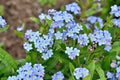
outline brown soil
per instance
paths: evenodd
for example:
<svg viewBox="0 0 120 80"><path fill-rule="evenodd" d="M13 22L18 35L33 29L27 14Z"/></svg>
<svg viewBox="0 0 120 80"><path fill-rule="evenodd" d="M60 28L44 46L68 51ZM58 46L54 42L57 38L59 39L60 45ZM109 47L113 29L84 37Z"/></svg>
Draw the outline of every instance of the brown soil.
<svg viewBox="0 0 120 80"><path fill-rule="evenodd" d="M15 35L14 30L23 23L25 23L25 29L32 29L37 30L39 28L37 24L36 24L30 20L30 17L35 16L33 17L38 17L39 14L43 12L47 12L47 11L49 8L50 7L46 5L41 7L38 1L39 0L0 0L0 5L3 5L4 7L4 13L5 11L4 18L5 18L7 22L10 26L9 30L5 31L7 32L0 33L0 44L1 42L4 46L5 50L11 54L14 58L19 59L24 58L26 53L25 54L25 50L23 48L24 39L19 38ZM52 7L53 8L58 10L62 4L63 7L64 5L69 3L75 0L58 0L56 6Z"/></svg>

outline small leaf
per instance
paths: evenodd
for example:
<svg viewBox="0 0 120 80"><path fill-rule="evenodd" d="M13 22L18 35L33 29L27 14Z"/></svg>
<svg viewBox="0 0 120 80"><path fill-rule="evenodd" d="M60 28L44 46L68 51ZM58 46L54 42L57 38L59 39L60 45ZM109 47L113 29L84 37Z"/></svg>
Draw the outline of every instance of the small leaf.
<svg viewBox="0 0 120 80"><path fill-rule="evenodd" d="M34 22L38 24L38 25L42 27L42 22L41 24L40 19L33 17L29 18Z"/></svg>
<svg viewBox="0 0 120 80"><path fill-rule="evenodd" d="M89 79L91 76L91 80L92 80L94 74L95 68L95 61L93 61L88 65L87 69L88 68L90 72L90 74Z"/></svg>
<svg viewBox="0 0 120 80"><path fill-rule="evenodd" d="M99 64L96 64L96 68L95 68L98 74L99 74L100 80L104 79L103 80L105 79L105 74L103 70Z"/></svg>
<svg viewBox="0 0 120 80"><path fill-rule="evenodd" d="M106 78L102 78L100 79L96 79L99 80L106 80Z"/></svg>
<svg viewBox="0 0 120 80"><path fill-rule="evenodd" d="M0 16L3 16L4 14L4 9L3 5L0 5Z"/></svg>
<svg viewBox="0 0 120 80"><path fill-rule="evenodd" d="M84 32L88 34L92 31L91 30L87 28L84 24L81 24Z"/></svg>
<svg viewBox="0 0 120 80"><path fill-rule="evenodd" d="M4 50L1 48L0 49L0 60L4 65L5 63L5 66L9 68L13 71L15 71L17 68L17 64L15 60Z"/></svg>
<svg viewBox="0 0 120 80"><path fill-rule="evenodd" d="M3 28L0 28L0 32L2 32L6 31L9 27L9 25L7 25Z"/></svg>
<svg viewBox="0 0 120 80"><path fill-rule="evenodd" d="M20 32L16 30L14 30L14 32L18 37L23 38L24 38L24 32Z"/></svg>
<svg viewBox="0 0 120 80"><path fill-rule="evenodd" d="M92 80L91 77L91 75L89 75L84 78L82 79L85 80Z"/></svg>
<svg viewBox="0 0 120 80"><path fill-rule="evenodd" d="M101 9L90 9L85 12L85 16L87 17L97 13L102 11L102 7Z"/></svg>
<svg viewBox="0 0 120 80"><path fill-rule="evenodd" d="M75 80L73 73L74 69L75 69L74 65L70 62L69 63L70 72L72 76L72 78L71 76L72 80Z"/></svg>
<svg viewBox="0 0 120 80"><path fill-rule="evenodd" d="M26 61L28 62L32 62L30 63L35 64L37 61L37 52L33 51L31 51L27 53Z"/></svg>

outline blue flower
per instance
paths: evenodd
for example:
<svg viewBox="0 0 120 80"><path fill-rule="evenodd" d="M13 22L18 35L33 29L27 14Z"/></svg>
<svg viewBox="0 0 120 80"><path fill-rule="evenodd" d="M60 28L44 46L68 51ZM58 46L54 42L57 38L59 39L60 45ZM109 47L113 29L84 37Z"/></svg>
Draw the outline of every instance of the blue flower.
<svg viewBox="0 0 120 80"><path fill-rule="evenodd" d="M61 28L63 25L64 27L64 25L63 21L57 21L55 22L53 21L50 26L50 29L59 28Z"/></svg>
<svg viewBox="0 0 120 80"><path fill-rule="evenodd" d="M70 30L68 30L67 36L69 37L73 37L74 36L74 32L71 28Z"/></svg>
<svg viewBox="0 0 120 80"><path fill-rule="evenodd" d="M65 21L66 22L73 21L73 16L65 11L63 13L63 18Z"/></svg>
<svg viewBox="0 0 120 80"><path fill-rule="evenodd" d="M73 71L75 72L73 73L76 79L84 78L89 75L89 70L85 68L77 68Z"/></svg>
<svg viewBox="0 0 120 80"><path fill-rule="evenodd" d="M48 52L46 53L42 53L42 58L45 60L50 59L48 58L52 57L53 53L53 50L51 49L46 51Z"/></svg>
<svg viewBox="0 0 120 80"><path fill-rule="evenodd" d="M30 39L30 37L32 32L31 28L29 31L28 29L25 33L25 37L26 39Z"/></svg>
<svg viewBox="0 0 120 80"><path fill-rule="evenodd" d="M7 80L18 80L16 76L9 76Z"/></svg>
<svg viewBox="0 0 120 80"><path fill-rule="evenodd" d="M120 79L120 67L117 67L116 70L116 78L119 79Z"/></svg>
<svg viewBox="0 0 120 80"><path fill-rule="evenodd" d="M116 70L117 73L120 73L120 67L117 67Z"/></svg>
<svg viewBox="0 0 120 80"><path fill-rule="evenodd" d="M56 40L61 39L62 39L63 33L62 33L58 31L55 33Z"/></svg>
<svg viewBox="0 0 120 80"><path fill-rule="evenodd" d="M75 59L76 56L79 56L80 50L79 50L76 48L70 47L66 47L65 53L67 54L70 59Z"/></svg>
<svg viewBox="0 0 120 80"><path fill-rule="evenodd" d="M60 71L56 73L52 76L52 80L64 80L64 76L62 72Z"/></svg>
<svg viewBox="0 0 120 80"><path fill-rule="evenodd" d="M117 66L116 61L112 61L111 65L110 63L111 68L116 68Z"/></svg>
<svg viewBox="0 0 120 80"><path fill-rule="evenodd" d="M44 67L40 64L34 64L33 69L34 74L33 72L34 77L35 76L38 76L42 78L43 78L45 73L43 72L45 72Z"/></svg>
<svg viewBox="0 0 120 80"><path fill-rule="evenodd" d="M57 11L54 9L49 9L48 12L48 14L53 14Z"/></svg>
<svg viewBox="0 0 120 80"><path fill-rule="evenodd" d="M32 46L33 45L27 42L25 42L24 45L23 45L25 50L29 51L33 49Z"/></svg>
<svg viewBox="0 0 120 80"><path fill-rule="evenodd" d="M114 12L118 11L118 6L117 5L113 5L112 7L111 5L111 11Z"/></svg>
<svg viewBox="0 0 120 80"><path fill-rule="evenodd" d="M111 10L110 14L114 15L116 17L120 17L120 6L114 5L112 7L111 5Z"/></svg>
<svg viewBox="0 0 120 80"><path fill-rule="evenodd" d="M89 16L87 19L87 21L88 21L92 24L93 24L97 21L97 17L93 16Z"/></svg>
<svg viewBox="0 0 120 80"><path fill-rule="evenodd" d="M5 20L5 19L2 18L2 16L0 16L0 28L4 28L7 24Z"/></svg>
<svg viewBox="0 0 120 80"><path fill-rule="evenodd" d="M120 78L120 72L118 73L116 73L116 78L119 80Z"/></svg>
<svg viewBox="0 0 120 80"><path fill-rule="evenodd" d="M116 59L119 60L120 60L120 56L116 55ZM118 60L118 62L119 62L119 61Z"/></svg>
<svg viewBox="0 0 120 80"><path fill-rule="evenodd" d="M113 24L120 28L120 19L114 19L113 22Z"/></svg>
<svg viewBox="0 0 120 80"><path fill-rule="evenodd" d="M91 33L88 35L91 41L93 42L97 40L95 36L93 36L95 35Z"/></svg>
<svg viewBox="0 0 120 80"><path fill-rule="evenodd" d="M44 20L46 15L47 14L43 14L43 13L39 15L39 19L42 20Z"/></svg>
<svg viewBox="0 0 120 80"><path fill-rule="evenodd" d="M23 27L22 26L18 26L17 28L17 32L18 30L19 32L23 31Z"/></svg>
<svg viewBox="0 0 120 80"><path fill-rule="evenodd" d="M82 46L87 46L89 42L87 34L79 34L78 39L78 43Z"/></svg>
<svg viewBox="0 0 120 80"><path fill-rule="evenodd" d="M90 40L93 42L96 41L94 42L98 43L99 46L104 45L105 45L105 46L104 50L109 51L112 49L111 45L112 39L111 34L106 30L102 30L104 31L96 29L95 28L93 35L91 32L89 35Z"/></svg>
<svg viewBox="0 0 120 80"><path fill-rule="evenodd" d="M80 14L81 12L80 13L81 9L78 5L78 4L74 2L75 3L73 3L66 5L66 10L74 13L75 14Z"/></svg>
<svg viewBox="0 0 120 80"><path fill-rule="evenodd" d="M21 67L17 70L18 74L17 76L10 76L9 75L8 80L39 80L37 79L42 80L43 80L44 74L45 74L44 71L45 73L44 68L41 64L34 64L33 68L31 63L27 63Z"/></svg>
<svg viewBox="0 0 120 80"><path fill-rule="evenodd" d="M112 47L111 45L106 45L104 49L104 50L109 51L113 48Z"/></svg>
<svg viewBox="0 0 120 80"><path fill-rule="evenodd" d="M99 17L93 16L89 16L87 19L88 23L89 21L90 23L95 25L95 28L97 28L95 24L97 22L98 22L101 29L103 26L103 19Z"/></svg>
<svg viewBox="0 0 120 80"><path fill-rule="evenodd" d="M51 20L51 16L46 14L43 14L43 13L39 15L39 19L41 20L45 20L46 19Z"/></svg>
<svg viewBox="0 0 120 80"><path fill-rule="evenodd" d="M114 74L110 72L106 72L108 73L106 75L108 79L112 79L114 76Z"/></svg>
<svg viewBox="0 0 120 80"><path fill-rule="evenodd" d="M55 12L53 18L55 21L63 21L64 19L63 20L63 15L62 11L58 11L60 12Z"/></svg>

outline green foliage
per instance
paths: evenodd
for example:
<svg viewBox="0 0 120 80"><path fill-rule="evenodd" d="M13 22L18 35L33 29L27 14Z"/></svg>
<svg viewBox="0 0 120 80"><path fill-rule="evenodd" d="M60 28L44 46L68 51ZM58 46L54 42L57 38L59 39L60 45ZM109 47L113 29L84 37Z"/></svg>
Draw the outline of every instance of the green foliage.
<svg viewBox="0 0 120 80"><path fill-rule="evenodd" d="M39 0L40 5L45 6L43 5L54 6L56 5L56 0Z"/></svg>
<svg viewBox="0 0 120 80"><path fill-rule="evenodd" d="M10 76L8 75L16 74L15 70L18 68L18 65L21 66L27 62L31 62L32 64L41 63L45 68L45 75L44 79L46 80L50 80L51 78L51 74L52 76L55 72L60 71L65 74L66 80L76 80L73 74L75 68L85 67L86 68L89 70L89 75L87 76L83 79L81 80L106 80L106 72L110 70L111 70L110 65L111 61L116 59L116 55L120 55L120 28L117 27L113 25L113 16L109 16L109 14L110 6L117 3L119 5L120 5L119 0L118 1L108 0L102 0L101 3L102 6L107 6L99 9L96 9L97 5L98 6L96 2L93 1L95 0L83 0L85 1L80 0L76 0L79 4L81 7L82 12L80 16L75 16L73 17L77 18L81 25L83 29L84 30L81 30L80 34L86 33L88 36L88 34L93 32L94 30L95 29L90 29L86 27L84 23L86 23L86 17L93 15L101 15L101 17L103 17L105 22L103 27L102 30L107 30L111 33L112 39L112 44L111 42L112 48L109 52L108 52L104 50L105 45L99 46L96 42L97 47L94 47L92 51L91 51L88 49L92 46L93 48L93 43L91 42L86 46L80 46L77 40L72 40L70 37L69 39L64 41L62 40L56 40L55 37L53 37L54 41L54 43L51 48L52 48L54 54L53 55L50 59L46 60L43 60L41 57L42 54L36 51L35 47L31 41L30 43L34 46L31 46L35 49L28 51L30 52L26 52L27 54L25 59L16 60L11 57L6 51L1 48L0 49L0 79L2 80L6 80L6 77ZM48 32L48 30L53 20L49 20L45 19L44 21L40 21L40 19L33 17L29 18L34 22L40 26L40 33L45 34L45 36ZM73 60L69 58L67 54L65 52L67 46L75 48L78 48L80 51L80 56L78 56L74 59ZM51 6L53 6L56 4L56 0L39 0L41 5L45 5L47 4ZM23 38L24 36L24 32L19 32L16 30L14 30L14 32L18 37ZM0 32L3 32L7 30L9 26L8 25L4 28L0 28ZM64 30L65 26L64 26L60 29L55 28L55 32L58 31L62 32ZM100 25L97 21L95 24L99 30L100 28L101 30ZM62 12L63 11L65 10L64 7L61 7ZM79 19L82 20L80 23ZM105 56L102 58L100 57ZM104 2L105 4L102 3ZM86 61L85 59L86 57Z"/></svg>
<svg viewBox="0 0 120 80"><path fill-rule="evenodd" d="M103 70L99 64L98 65L97 63L95 68L98 74L99 74L100 80L106 80L105 74Z"/></svg>
<svg viewBox="0 0 120 80"><path fill-rule="evenodd" d="M0 33L6 31L9 27L9 25L7 25L3 28L0 28Z"/></svg>
<svg viewBox="0 0 120 80"><path fill-rule="evenodd" d="M17 64L15 60L15 59L12 58L6 51L1 48L0 49L0 76L5 77L3 76L7 76L11 74L14 74L17 68Z"/></svg>
<svg viewBox="0 0 120 80"><path fill-rule="evenodd" d="M14 30L14 32L18 37L23 38L24 38L24 32L20 32L16 30Z"/></svg>
<svg viewBox="0 0 120 80"><path fill-rule="evenodd" d="M1 4L0 6L0 16L3 16L4 14L4 8Z"/></svg>

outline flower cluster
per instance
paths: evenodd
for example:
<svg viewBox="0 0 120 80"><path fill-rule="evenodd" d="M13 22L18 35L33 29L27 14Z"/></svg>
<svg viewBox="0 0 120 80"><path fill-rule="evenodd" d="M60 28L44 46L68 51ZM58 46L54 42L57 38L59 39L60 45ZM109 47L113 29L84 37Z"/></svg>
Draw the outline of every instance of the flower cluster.
<svg viewBox="0 0 120 80"><path fill-rule="evenodd" d="M113 22L113 24L119 27L120 29L120 19L114 19Z"/></svg>
<svg viewBox="0 0 120 80"><path fill-rule="evenodd" d="M115 72L117 73L113 73L108 71L106 75L108 79L112 79L116 80L114 79L119 80L120 78L120 57L118 56L116 56L117 61L113 60L115 61L112 61L111 65L110 63L111 68L115 68L117 70Z"/></svg>
<svg viewBox="0 0 120 80"><path fill-rule="evenodd" d="M5 19L2 18L2 16L0 16L0 28L4 28L7 24L5 20Z"/></svg>
<svg viewBox="0 0 120 80"><path fill-rule="evenodd" d="M41 20L45 20L46 19L51 20L51 19L50 15L45 14L41 13L43 14L39 15L39 19Z"/></svg>
<svg viewBox="0 0 120 80"><path fill-rule="evenodd" d="M93 16L89 16L87 19L88 22L90 22L86 24L88 25L89 27L91 23L93 26L93 23L96 29L97 27L95 25L96 22L98 22L101 29L103 26L103 19L99 17ZM89 25L89 23L90 23L90 24Z"/></svg>
<svg viewBox="0 0 120 80"><path fill-rule="evenodd" d="M78 43L82 46L87 46L89 42L89 38L88 38L87 34L79 34L78 39Z"/></svg>
<svg viewBox="0 0 120 80"><path fill-rule="evenodd" d="M77 39L79 40L80 38L80 35L79 34L81 30L83 30L81 25L75 22L73 18L73 15L67 12L69 10L63 11L57 11L53 9L52 9L48 11L48 14L43 14L43 13L40 15L39 16L40 20L42 21L46 19L52 20L51 25L50 23L50 27L48 31L48 35L40 35L42 34L38 32L34 32L31 30L27 30L25 34L25 38L29 41L25 42L24 47L25 50L26 48L26 51L29 51L35 48L36 48L36 50L40 53L42 53L42 58L45 60L49 59L53 54L52 47L54 43L54 37L57 40L68 40L66 39L70 38L78 40ZM78 10L74 12L76 13L74 14L78 14L79 11L80 13L80 7L76 4L78 3L72 3L71 5L71 9L75 8L76 6ZM85 40L84 39L83 43L78 42L81 44L84 44ZM61 29L61 31L57 30L60 29ZM75 54L74 58L76 56ZM77 38L79 37L79 39Z"/></svg>
<svg viewBox="0 0 120 80"><path fill-rule="evenodd" d="M76 79L84 78L89 75L89 70L85 68L76 68L74 71L74 75Z"/></svg>
<svg viewBox="0 0 120 80"><path fill-rule="evenodd" d="M114 15L116 17L120 17L120 6L114 5L112 7L111 5L111 10L110 14Z"/></svg>
<svg viewBox="0 0 120 80"><path fill-rule="evenodd" d="M118 19L120 16L120 6L114 5L112 7L111 5L111 10L110 14L115 16L116 18L113 19L113 24L116 26L120 27L120 19Z"/></svg>
<svg viewBox="0 0 120 80"><path fill-rule="evenodd" d="M86 46L90 43L89 38L90 36L91 41L95 42L99 44L99 46L104 45L105 45L105 50L110 51L111 47L111 39L112 39L109 32L108 31L104 31L96 29L93 34L89 34L89 37L86 33L82 33L83 30L82 25L81 25L74 20L73 16L69 11L74 13L77 14L78 14L77 11L80 12L80 7L76 4L78 3L71 3L73 4L66 5L66 11L57 11L53 9L49 10L48 13L49 14L43 14L39 15L40 20L43 21L43 19L46 23L46 18L48 21L48 19L52 22L48 25L50 26L48 29L48 34L46 35L42 34L42 36L40 32L34 32L31 30L27 30L25 34L25 38L28 40L24 45L24 49L26 49L26 51L29 51L35 48L38 52L42 54L42 58L45 60L48 60L51 56L52 58L53 52L52 48L54 44L55 39L56 40L61 40L65 41L70 40L74 40L78 41L75 43L79 43L81 47ZM81 51L76 48L70 47L72 48L67 47L65 53L68 54L68 55L70 59L74 59L77 56L79 56L79 52ZM93 16L89 16L87 20L92 24L96 24L94 23L99 22L101 28L102 26L103 28L103 20L101 18ZM71 49L71 53L70 51ZM73 10L74 9L76 10ZM76 12L73 12L74 11Z"/></svg>
<svg viewBox="0 0 120 80"><path fill-rule="evenodd" d="M39 53L42 53L42 58L45 60L49 59L53 54L52 49L49 48L51 48L53 44L53 40L52 36L48 35L50 36L46 35L41 36L41 33L37 32L33 32L32 30L27 30L25 34L25 38L30 42L25 42L24 45L24 50L25 48L28 52L29 51L33 49L32 45L34 45L36 49Z"/></svg>
<svg viewBox="0 0 120 80"><path fill-rule="evenodd" d="M111 35L108 31L104 30L96 30L98 29L94 30L94 31L93 35L91 32L89 35L91 41L94 42L98 43L99 46L104 45L105 45L105 46L104 50L109 51L111 50L111 45L112 39Z"/></svg>
<svg viewBox="0 0 120 80"><path fill-rule="evenodd" d="M68 54L69 58L71 59L75 59L76 56L79 56L80 50L79 50L76 48L73 49L73 47L66 47L65 53Z"/></svg>
<svg viewBox="0 0 120 80"><path fill-rule="evenodd" d="M33 68L31 63L26 63L25 65L21 67L17 70L18 74L17 76L10 76L9 75L8 80L43 80L44 74L44 67L40 64L34 64Z"/></svg>
<svg viewBox="0 0 120 80"><path fill-rule="evenodd" d="M73 3L66 5L66 10L74 13L75 14L80 14L81 12L80 13L81 8L79 7L77 3L73 2L75 3Z"/></svg>
<svg viewBox="0 0 120 80"><path fill-rule="evenodd" d="M64 76L61 71L60 71L56 73L52 76L52 80L64 80Z"/></svg>

